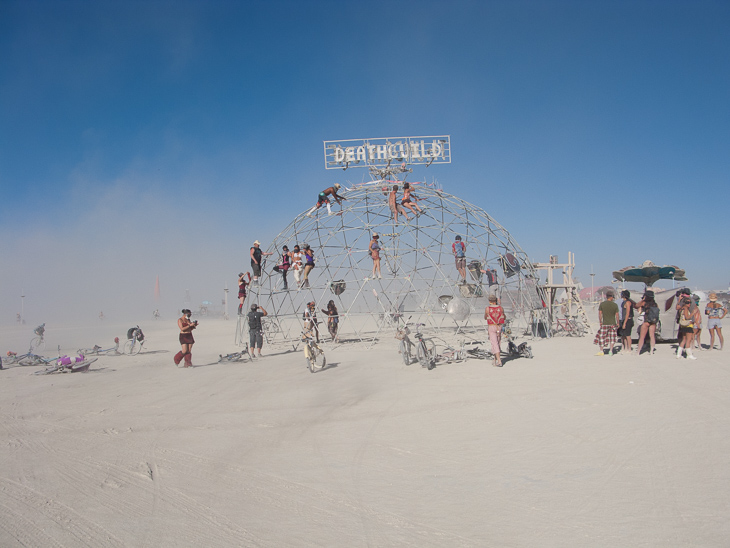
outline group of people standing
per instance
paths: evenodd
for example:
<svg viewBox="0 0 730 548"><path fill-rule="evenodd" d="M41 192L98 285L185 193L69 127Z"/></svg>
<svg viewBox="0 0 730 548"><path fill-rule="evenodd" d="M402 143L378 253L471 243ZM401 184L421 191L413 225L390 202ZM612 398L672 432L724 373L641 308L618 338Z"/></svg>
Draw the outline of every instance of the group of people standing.
<svg viewBox="0 0 730 548"><path fill-rule="evenodd" d="M628 290L621 291L622 302L620 308L614 301L615 295L612 291L606 292L606 300L599 305L599 329L593 342L601 347L597 356L613 355L613 349L620 336L623 352L632 353L632 330L636 319L639 320L638 343L635 354L640 355L646 341L649 342L651 356L656 352L656 330L660 320L660 310L653 291L647 289L638 303L633 301ZM702 349L699 341L702 328L702 317L699 306L700 299L698 295L692 295L689 289L683 288L677 292L676 317L678 328L676 358L681 358L684 354L689 359L697 359L693 354L693 348ZM717 295L711 292L705 314L709 317L708 326L711 336L710 349L714 348L714 339L717 334L721 350L724 343L721 330L721 322L728 310L717 301Z"/></svg>

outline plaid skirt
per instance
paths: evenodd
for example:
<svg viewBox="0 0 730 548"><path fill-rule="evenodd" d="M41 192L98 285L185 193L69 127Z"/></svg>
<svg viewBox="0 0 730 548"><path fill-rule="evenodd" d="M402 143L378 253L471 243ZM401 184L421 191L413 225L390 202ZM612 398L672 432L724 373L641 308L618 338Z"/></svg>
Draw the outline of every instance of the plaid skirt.
<svg viewBox="0 0 730 548"><path fill-rule="evenodd" d="M617 326L613 325L602 325L598 331L594 340L594 344L596 344L602 347L613 347L617 342Z"/></svg>

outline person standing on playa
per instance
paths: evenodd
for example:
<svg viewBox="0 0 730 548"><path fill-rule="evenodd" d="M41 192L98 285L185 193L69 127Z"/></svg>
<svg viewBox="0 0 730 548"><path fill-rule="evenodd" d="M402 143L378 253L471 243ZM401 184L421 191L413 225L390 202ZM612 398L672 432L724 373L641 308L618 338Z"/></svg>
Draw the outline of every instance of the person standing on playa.
<svg viewBox="0 0 730 548"><path fill-rule="evenodd" d="M300 249L299 245L295 245L291 254L291 269L292 269L297 287L298 290L301 289L301 276L303 269L302 257L303 255Z"/></svg>
<svg viewBox="0 0 730 548"><path fill-rule="evenodd" d="M397 202L397 193L399 188L398 185L393 185L393 186L388 198L388 202L396 224L398 223L398 216L399 212L403 214L408 222L409 218L407 214L403 208Z"/></svg>
<svg viewBox="0 0 730 548"><path fill-rule="evenodd" d="M463 283L466 283L466 256L465 252L466 248L465 244L462 240L461 236L457 235L453 244L452 245L452 251L454 255L455 259L455 264L460 276L461 276Z"/></svg>
<svg viewBox="0 0 730 548"><path fill-rule="evenodd" d="M635 304L635 308L640 309L643 320L639 329L639 339L636 352L636 356L640 354L648 332L650 340L650 355L654 355L656 342L655 337L656 329L659 319L659 308L655 300L653 291L647 290L644 294L641 301Z"/></svg>
<svg viewBox="0 0 730 548"><path fill-rule="evenodd" d="M600 356L604 356L606 347L609 355L613 355L613 349L617 341L617 328L619 324L619 310L618 306L614 301L615 295L612 290L606 293L606 300L599 305L599 322L600 326L593 343L599 345L600 351L595 355Z"/></svg>
<svg viewBox="0 0 730 548"><path fill-rule="evenodd" d="M327 305L327 309L321 309L321 311L327 315L327 322L328 330L332 338L332 342L338 342L337 336L338 324L339 322L338 311L335 304L333 300L330 300Z"/></svg>
<svg viewBox="0 0 730 548"><path fill-rule="evenodd" d="M698 349L703 350L701 343L700 337L702 329L702 316L699 309L700 301L700 296L693 293L691 297L694 305L694 323L693 346Z"/></svg>
<svg viewBox="0 0 730 548"><path fill-rule="evenodd" d="M417 205L416 200L416 196L411 194L411 188L409 183L405 182L403 186L403 198L401 203L404 208L409 208L414 215L422 212L421 208Z"/></svg>
<svg viewBox="0 0 730 548"><path fill-rule="evenodd" d="M635 304L630 297L630 292L626 290L621 291L622 302L621 309L620 334L623 345L622 346L624 352L629 354L632 350L632 341L631 334L634 324L634 310Z"/></svg>
<svg viewBox="0 0 730 548"><path fill-rule="evenodd" d="M690 296L684 295L680 298L679 327L678 344L676 358L680 359L685 351L689 359L696 359L692 352L692 346L694 335L694 323L697 310L692 311L692 300Z"/></svg>
<svg viewBox="0 0 730 548"><path fill-rule="evenodd" d="M315 260L313 252L308 244L304 244L304 250L302 259L304 263L303 275L301 283L301 288L309 288L310 286L308 278L311 271L315 265Z"/></svg>
<svg viewBox="0 0 730 548"><path fill-rule="evenodd" d="M329 216L333 214L331 210L331 203L329 199L330 194L340 206L342 201L347 199L342 196L338 195L337 192L342 186L337 182L333 187L328 188L319 193L317 203L306 215L311 218L313 213L320 208L322 204L326 204Z"/></svg>
<svg viewBox="0 0 730 548"><path fill-rule="evenodd" d="M249 272L244 273L239 273L238 279L238 283L239 289L238 296L239 300L238 315L242 315L242 308L247 294L246 289L247 284L251 282L251 276ZM246 275L248 278L248 282L245 280Z"/></svg>
<svg viewBox="0 0 730 548"><path fill-rule="evenodd" d="M709 302L706 307L705 313L708 317L708 324L707 326L711 337L709 350L714 349L715 334L717 334L719 345L719 350L722 350L724 343L722 332L722 320L727 313L727 308L718 302L717 294L713 292L709 294Z"/></svg>
<svg viewBox="0 0 730 548"><path fill-rule="evenodd" d="M501 352L501 334L506 320L504 310L498 302L496 295L489 295L489 304L485 310L484 320L487 320L488 328L488 332L490 340L493 357L493 365L497 367L502 367Z"/></svg>
<svg viewBox="0 0 730 548"><path fill-rule="evenodd" d="M258 349L258 357L262 356L261 352L263 344L263 328L261 318L268 315L267 311L262 307L260 307L256 304L252 304L251 309L247 316L249 327L250 354L253 359L254 355L254 350L256 346Z"/></svg>
<svg viewBox="0 0 730 548"><path fill-rule="evenodd" d="M184 368L192 367L192 356L191 352L193 345L195 342L192 331L197 328L198 321L190 321L191 312L188 308L181 311L182 315L178 320L178 326L180 330L179 339L182 348L183 349L174 356L174 361L177 366L184 359L185 363Z"/></svg>
<svg viewBox="0 0 730 548"><path fill-rule="evenodd" d="M373 261L372 278L376 278L376 272L377 274L377 278L382 278L380 267L380 253L379 236L377 233L373 233L372 238L369 245L369 253Z"/></svg>
<svg viewBox="0 0 730 548"><path fill-rule="evenodd" d="M263 252L260 248L260 242L256 240L250 250L251 264L253 272L253 279L252 284L258 284L262 271L262 261L263 257L273 255L273 252Z"/></svg>

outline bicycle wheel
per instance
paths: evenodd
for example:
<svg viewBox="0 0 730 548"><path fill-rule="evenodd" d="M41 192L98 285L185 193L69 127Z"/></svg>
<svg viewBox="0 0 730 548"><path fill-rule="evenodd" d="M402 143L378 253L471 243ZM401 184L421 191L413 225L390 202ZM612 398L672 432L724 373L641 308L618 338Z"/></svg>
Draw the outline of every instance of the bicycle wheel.
<svg viewBox="0 0 730 548"><path fill-rule="evenodd" d="M46 346L45 345L45 341L43 338L39 337L35 337L31 339L30 346L31 351L40 350L45 350Z"/></svg>
<svg viewBox="0 0 730 548"><path fill-rule="evenodd" d="M132 355L133 353L134 348L135 344L135 341L130 339L125 342L123 349L123 353L127 355Z"/></svg>
<svg viewBox="0 0 730 548"><path fill-rule="evenodd" d="M573 328L571 332L571 335L581 337L585 335L587 331L585 327L582 322L577 321L573 324Z"/></svg>
<svg viewBox="0 0 730 548"><path fill-rule="evenodd" d="M430 370L434 367L435 361L433 358L433 348L429 348L424 340L420 340L417 345L417 358L422 367L426 367Z"/></svg>
<svg viewBox="0 0 730 548"><path fill-rule="evenodd" d="M410 365L411 361L410 348L408 343L403 339L400 343L400 352L405 365Z"/></svg>

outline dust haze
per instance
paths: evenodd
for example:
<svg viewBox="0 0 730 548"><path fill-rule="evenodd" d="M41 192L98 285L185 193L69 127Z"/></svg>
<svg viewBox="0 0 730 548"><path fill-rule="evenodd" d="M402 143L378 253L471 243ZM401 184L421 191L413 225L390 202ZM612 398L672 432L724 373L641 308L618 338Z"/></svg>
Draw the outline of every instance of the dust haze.
<svg viewBox="0 0 730 548"><path fill-rule="evenodd" d="M229 289L229 310L234 310L237 290L236 281L238 272L249 265L248 250L255 234L244 235L240 221L230 214L230 205L215 203L200 196L182 198L164 187L119 181L102 189L88 185L76 185L75 209L61 211L24 226L20 225L6 229L0 247L0 324L14 323L24 307L24 318L29 327L45 322L96 322L102 311L106 320L142 323L151 319L153 310L158 308L163 318L174 319L184 303L196 310L203 301L209 301L211 312L222 313L225 284ZM160 297L156 300L155 283L159 275Z"/></svg>

